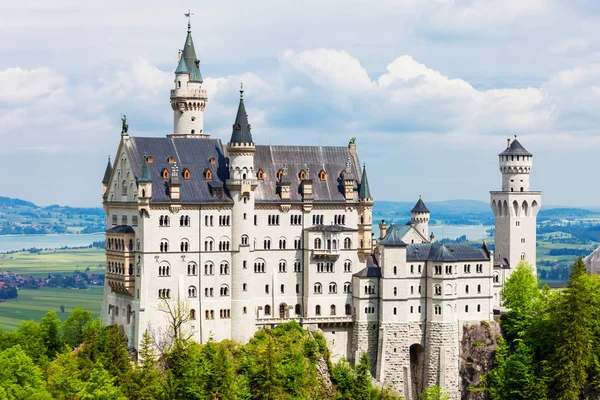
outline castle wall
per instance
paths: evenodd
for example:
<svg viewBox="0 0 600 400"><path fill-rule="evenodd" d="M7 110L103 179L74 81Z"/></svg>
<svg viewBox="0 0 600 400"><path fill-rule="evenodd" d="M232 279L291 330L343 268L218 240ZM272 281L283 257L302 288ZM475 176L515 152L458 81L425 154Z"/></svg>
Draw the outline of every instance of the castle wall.
<svg viewBox="0 0 600 400"><path fill-rule="evenodd" d="M367 353L371 363L371 371L374 376L376 367L377 362L378 342L379 333L378 324L375 322L355 322L354 324L352 336L352 352L350 362L358 364L363 353Z"/></svg>
<svg viewBox="0 0 600 400"><path fill-rule="evenodd" d="M459 323L455 322L451 323L427 322L426 330L425 363L426 368L425 375L426 388L436 385L442 386L450 396L451 400L460 399L459 380Z"/></svg>

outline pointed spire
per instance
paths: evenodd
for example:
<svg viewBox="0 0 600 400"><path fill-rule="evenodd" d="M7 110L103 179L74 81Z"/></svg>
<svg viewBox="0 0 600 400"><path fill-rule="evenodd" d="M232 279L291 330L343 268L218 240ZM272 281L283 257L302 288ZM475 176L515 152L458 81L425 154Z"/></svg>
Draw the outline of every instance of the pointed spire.
<svg viewBox="0 0 600 400"><path fill-rule="evenodd" d="M108 184L110 180L110 178L112 174L112 165L110 159L110 155L108 158L108 162L106 167L104 176L102 182L104 184Z"/></svg>
<svg viewBox="0 0 600 400"><path fill-rule="evenodd" d="M138 183L147 182L152 182L152 179L149 170L147 158L148 157L144 156L144 164L143 164L140 176L138 180Z"/></svg>
<svg viewBox="0 0 600 400"><path fill-rule="evenodd" d="M416 212L424 212L428 213L430 212L421 198L421 196L419 196L419 200L418 201L415 205L411 211L411 213Z"/></svg>
<svg viewBox="0 0 600 400"><path fill-rule="evenodd" d="M189 73L189 69L187 67L185 60L183 56L181 56L180 59L177 69L175 70L175 74L185 73Z"/></svg>
<svg viewBox="0 0 600 400"><path fill-rule="evenodd" d="M197 58L193 41L191 34L191 25L188 20L188 29L185 43L182 51L181 58L184 62L190 75L190 81L195 82L203 82L199 67L200 62ZM191 15L191 13L186 13L186 17L187 16ZM177 69L179 70L179 65Z"/></svg>
<svg viewBox="0 0 600 400"><path fill-rule="evenodd" d="M231 138L230 143L240 144L243 143L253 143L251 132L251 127L249 123L243 100L243 85L240 88L240 100Z"/></svg>
<svg viewBox="0 0 600 400"><path fill-rule="evenodd" d="M366 169L366 165L364 164L363 163L363 168L361 181L359 193L359 197L361 200L366 199L372 199L369 186Z"/></svg>

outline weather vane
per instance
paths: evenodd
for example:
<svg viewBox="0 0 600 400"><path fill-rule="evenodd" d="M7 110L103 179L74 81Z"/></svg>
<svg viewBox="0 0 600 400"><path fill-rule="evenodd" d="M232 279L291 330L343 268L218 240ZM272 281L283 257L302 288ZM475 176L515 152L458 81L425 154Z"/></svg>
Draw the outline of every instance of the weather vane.
<svg viewBox="0 0 600 400"><path fill-rule="evenodd" d="M189 18L188 19L188 29L192 28L191 27L191 16L195 14L193 13L189 8L187 13L184 13L185 17Z"/></svg>

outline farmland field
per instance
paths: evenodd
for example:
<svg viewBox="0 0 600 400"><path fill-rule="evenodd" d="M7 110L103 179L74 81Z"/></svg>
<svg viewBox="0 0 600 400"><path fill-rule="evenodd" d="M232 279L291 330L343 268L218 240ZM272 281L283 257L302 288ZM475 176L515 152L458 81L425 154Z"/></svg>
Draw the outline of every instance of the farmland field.
<svg viewBox="0 0 600 400"><path fill-rule="evenodd" d="M46 250L39 253L21 252L9 254L0 254L0 272L9 271L27 276L42 277L46 277L50 273L55 274L60 273L69 275L76 270L83 271L89 266L91 273L100 273L104 271L105 259L105 253L104 249L96 248L86 248L82 249L54 250Z"/></svg>
<svg viewBox="0 0 600 400"><path fill-rule="evenodd" d="M12 331L18 327L22 320L34 320L38 322L49 311L53 310L57 312L58 317L62 320L66 319L74 308L78 307L92 311L94 318L100 315L101 302L103 295L103 288L96 288L82 290L59 288L27 289L19 290L19 294L17 299L10 299L4 303L0 303L0 330ZM60 307L62 304L65 308L65 312L61 313Z"/></svg>

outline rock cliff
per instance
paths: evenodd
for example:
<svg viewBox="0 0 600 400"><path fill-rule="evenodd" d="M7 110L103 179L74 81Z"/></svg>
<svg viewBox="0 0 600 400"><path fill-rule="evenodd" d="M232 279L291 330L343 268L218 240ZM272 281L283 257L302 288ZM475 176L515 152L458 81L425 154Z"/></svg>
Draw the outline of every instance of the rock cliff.
<svg viewBox="0 0 600 400"><path fill-rule="evenodd" d="M462 400L487 400L487 394L483 389L482 376L491 368L493 364L497 344L497 340L501 335L501 330L499 324L495 321L483 321L477 322L467 323L463 325L462 338L460 346L460 369Z"/></svg>

